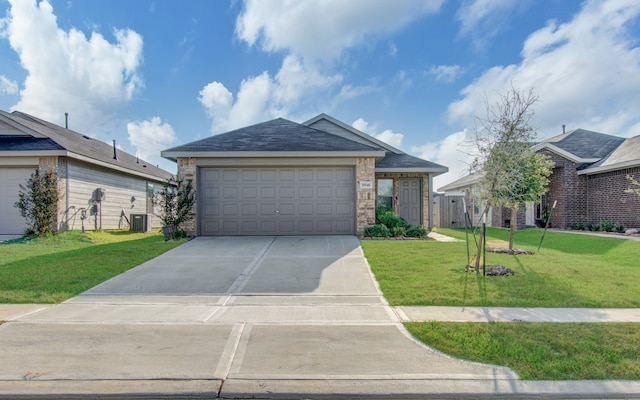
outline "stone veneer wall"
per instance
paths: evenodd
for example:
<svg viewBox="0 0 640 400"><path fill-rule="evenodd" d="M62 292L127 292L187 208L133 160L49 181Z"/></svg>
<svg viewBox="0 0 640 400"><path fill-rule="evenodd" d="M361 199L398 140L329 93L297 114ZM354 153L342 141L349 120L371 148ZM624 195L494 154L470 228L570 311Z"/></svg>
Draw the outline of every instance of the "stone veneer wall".
<svg viewBox="0 0 640 400"><path fill-rule="evenodd" d="M191 180L193 185L194 190L197 190L197 177L196 158L178 158L177 161L178 179ZM198 193L196 193L196 202L190 214L193 218L191 220L186 222L181 225L181 229L184 229L190 237L196 236L197 228Z"/></svg>
<svg viewBox="0 0 640 400"><path fill-rule="evenodd" d="M399 187L399 178L421 178L422 184L422 202L421 206L422 210L422 224L424 227L428 227L430 222L429 207L429 175L425 173L375 173L375 179L393 179L394 213L398 213L399 209L398 207ZM374 194L378 192L374 192Z"/></svg>
<svg viewBox="0 0 640 400"><path fill-rule="evenodd" d="M356 167L355 171L356 175L356 233L361 234L367 226L375 224L376 191L375 174L375 158L357 158ZM370 189L361 189L361 182L368 182L372 185Z"/></svg>

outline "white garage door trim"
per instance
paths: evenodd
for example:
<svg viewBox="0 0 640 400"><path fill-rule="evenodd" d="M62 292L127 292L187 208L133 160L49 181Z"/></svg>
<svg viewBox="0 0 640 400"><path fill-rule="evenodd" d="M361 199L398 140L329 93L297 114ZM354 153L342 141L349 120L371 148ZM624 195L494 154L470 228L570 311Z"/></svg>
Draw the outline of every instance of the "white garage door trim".
<svg viewBox="0 0 640 400"><path fill-rule="evenodd" d="M14 207L19 195L19 184L25 185L31 174L35 172L36 167L0 167L0 196L0 234L5 235L19 235L24 234L26 223L25 219L21 216L18 208Z"/></svg>
<svg viewBox="0 0 640 400"><path fill-rule="evenodd" d="M204 236L217 235L282 235L355 234L356 224L355 172L354 166L336 167L297 167L200 168L198 182L199 191L198 226L199 234Z"/></svg>

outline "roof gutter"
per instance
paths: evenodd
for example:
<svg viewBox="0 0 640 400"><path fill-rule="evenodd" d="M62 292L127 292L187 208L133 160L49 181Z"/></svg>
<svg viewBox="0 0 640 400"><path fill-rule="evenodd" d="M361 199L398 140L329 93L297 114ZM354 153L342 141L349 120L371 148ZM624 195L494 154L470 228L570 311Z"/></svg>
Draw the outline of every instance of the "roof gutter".
<svg viewBox="0 0 640 400"><path fill-rule="evenodd" d="M538 151L544 149L546 149L563 157L577 164L588 164L597 162L601 160L601 158L582 158L574 154L564 150L550 143L544 142L533 146L533 151Z"/></svg>
<svg viewBox="0 0 640 400"><path fill-rule="evenodd" d="M577 172L578 175L591 175L623 169L631 168L640 166L640 159L633 160L614 164L595 167L586 168Z"/></svg>
<svg viewBox="0 0 640 400"><path fill-rule="evenodd" d="M381 150L377 151L370 151L230 151L226 152L222 151L161 151L161 157L174 161L178 158L250 158L255 157L264 158L320 157L377 157L384 158L385 152Z"/></svg>

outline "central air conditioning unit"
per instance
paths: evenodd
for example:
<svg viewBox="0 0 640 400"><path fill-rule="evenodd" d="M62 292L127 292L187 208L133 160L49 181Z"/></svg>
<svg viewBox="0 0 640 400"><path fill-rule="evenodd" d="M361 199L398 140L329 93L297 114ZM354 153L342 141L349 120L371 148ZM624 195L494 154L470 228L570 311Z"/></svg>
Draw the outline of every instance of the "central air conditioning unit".
<svg viewBox="0 0 640 400"><path fill-rule="evenodd" d="M147 214L130 214L130 230L134 232L147 232L151 228L149 219Z"/></svg>

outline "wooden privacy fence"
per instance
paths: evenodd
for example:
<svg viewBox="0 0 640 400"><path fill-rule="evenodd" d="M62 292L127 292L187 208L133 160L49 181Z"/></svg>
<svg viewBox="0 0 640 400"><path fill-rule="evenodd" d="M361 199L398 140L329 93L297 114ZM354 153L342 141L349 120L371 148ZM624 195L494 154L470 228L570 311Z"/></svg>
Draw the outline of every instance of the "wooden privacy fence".
<svg viewBox="0 0 640 400"><path fill-rule="evenodd" d="M464 228L464 213L463 196L440 196L436 198L437 205L439 212L439 227L444 228Z"/></svg>

